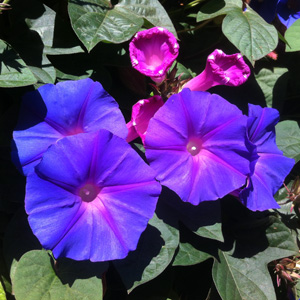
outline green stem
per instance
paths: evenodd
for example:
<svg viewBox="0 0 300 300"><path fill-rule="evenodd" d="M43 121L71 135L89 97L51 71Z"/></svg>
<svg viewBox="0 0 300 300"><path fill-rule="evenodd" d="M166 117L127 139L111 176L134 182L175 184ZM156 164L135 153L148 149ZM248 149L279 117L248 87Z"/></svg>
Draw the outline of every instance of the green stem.
<svg viewBox="0 0 300 300"><path fill-rule="evenodd" d="M8 4L10 1L11 0L5 0L0 4Z"/></svg>

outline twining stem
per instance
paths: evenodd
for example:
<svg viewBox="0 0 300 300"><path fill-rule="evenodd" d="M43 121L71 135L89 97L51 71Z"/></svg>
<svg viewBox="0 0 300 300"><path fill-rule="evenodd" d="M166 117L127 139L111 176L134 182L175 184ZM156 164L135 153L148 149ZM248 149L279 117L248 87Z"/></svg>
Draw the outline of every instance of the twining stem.
<svg viewBox="0 0 300 300"><path fill-rule="evenodd" d="M11 1L9 0L5 0L1 3L0 4L1 7L1 4L7 4Z"/></svg>

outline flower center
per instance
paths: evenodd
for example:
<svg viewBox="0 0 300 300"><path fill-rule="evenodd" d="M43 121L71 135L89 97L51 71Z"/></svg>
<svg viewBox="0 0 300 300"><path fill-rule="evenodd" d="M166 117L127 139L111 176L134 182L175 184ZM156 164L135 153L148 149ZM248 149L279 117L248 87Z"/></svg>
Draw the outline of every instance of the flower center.
<svg viewBox="0 0 300 300"><path fill-rule="evenodd" d="M94 200L100 191L100 189L99 187L92 184L87 184L82 187L81 187L79 191L79 195L84 202L90 202Z"/></svg>
<svg viewBox="0 0 300 300"><path fill-rule="evenodd" d="M200 152L202 144L201 140L197 138L194 138L190 139L186 147L188 152L193 156L197 155Z"/></svg>

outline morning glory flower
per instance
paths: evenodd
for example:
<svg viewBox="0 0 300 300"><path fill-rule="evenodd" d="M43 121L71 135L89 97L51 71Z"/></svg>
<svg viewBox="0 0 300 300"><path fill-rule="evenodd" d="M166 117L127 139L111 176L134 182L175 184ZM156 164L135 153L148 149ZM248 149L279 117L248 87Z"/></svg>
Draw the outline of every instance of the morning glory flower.
<svg viewBox="0 0 300 300"><path fill-rule="evenodd" d="M282 24L283 24L288 28L297 20L300 18L300 1L290 0L279 0L277 6L277 13L278 17Z"/></svg>
<svg viewBox="0 0 300 300"><path fill-rule="evenodd" d="M140 236L145 229L149 219L153 216L157 200L161 190L161 186L154 178L154 172L130 146L125 140L114 135L106 130L102 129L97 132L78 134L61 139L44 153L42 160L28 176L26 188L25 205L29 223L33 232L37 237L44 248L52 250L55 258L66 257L77 260L105 261L125 258L130 250L135 250Z"/></svg>
<svg viewBox="0 0 300 300"><path fill-rule="evenodd" d="M250 5L266 22L270 23L274 20L277 15L281 23L285 25L288 28L298 19L300 18L300 2L296 0L266 0L262 1L256 0L251 0Z"/></svg>
<svg viewBox="0 0 300 300"><path fill-rule="evenodd" d="M279 120L279 114L277 110L272 108L263 108L257 105L249 104L249 116L247 126L249 140L252 147L251 172L246 187L240 192L239 197L242 203L249 209L254 211L258 210L261 211L274 208L280 208L273 196L282 185L285 178L291 170L294 164L294 160L283 156L281 149L280 151L276 144L275 126Z"/></svg>
<svg viewBox="0 0 300 300"><path fill-rule="evenodd" d="M40 160L43 154L51 144L64 137L80 133L96 131L102 128L106 129L123 138L127 137L127 130L124 118L116 102L103 88L101 84L90 79L84 79L82 80L61 82L55 85L51 84L47 84L32 92L28 93L24 96L20 112L19 121L13 135L16 150L12 152L13 160L20 164L24 174L27 175Z"/></svg>
<svg viewBox="0 0 300 300"><path fill-rule="evenodd" d="M262 0L264 1L258 0L251 0L250 4L251 8L257 12L266 22L271 23L274 19L276 15L277 7L279 0Z"/></svg>
<svg viewBox="0 0 300 300"><path fill-rule="evenodd" d="M214 86L221 85L234 86L238 86L244 83L249 77L251 72L249 66L245 62L241 54L239 53L230 55L226 55L222 50L217 49L208 56L205 69L203 72L186 83L182 88L188 88L193 91L205 91Z"/></svg>
<svg viewBox="0 0 300 300"><path fill-rule="evenodd" d="M150 77L154 82L161 83L165 79L167 72L177 57L179 52L179 46L174 35L166 29L161 27L155 27L150 29L138 32L131 41L129 47L131 63L133 67L141 73Z"/></svg>
<svg viewBox="0 0 300 300"><path fill-rule="evenodd" d="M183 88L183 91L170 97L165 104L161 107L150 121L145 140L146 157L151 166L156 172L156 177L161 183L177 193L183 201L196 205L203 201L210 200L215 200L222 197L245 184L247 175L249 171L249 153L245 144L246 136L246 126L247 118L236 106L231 104L220 96L206 92L191 91Z"/></svg>
<svg viewBox="0 0 300 300"><path fill-rule="evenodd" d="M141 138L143 143L145 138L146 133L149 122L156 112L164 103L161 97L157 95L153 96L148 99L143 99L138 101L132 108L132 114L131 121L127 123L128 132L127 141L129 142L139 137Z"/></svg>

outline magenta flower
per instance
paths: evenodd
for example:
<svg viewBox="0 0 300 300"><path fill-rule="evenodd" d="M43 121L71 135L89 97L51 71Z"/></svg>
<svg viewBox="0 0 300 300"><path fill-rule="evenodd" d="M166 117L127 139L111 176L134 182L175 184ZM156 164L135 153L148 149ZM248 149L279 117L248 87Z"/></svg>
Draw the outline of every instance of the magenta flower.
<svg viewBox="0 0 300 300"><path fill-rule="evenodd" d="M242 203L249 209L254 211L258 210L261 211L279 207L273 196L282 185L285 178L291 170L294 164L294 160L283 156L282 151L278 149L276 144L275 127L279 120L279 115L278 111L272 108L263 108L257 105L253 105L249 104L249 114L247 126L249 142L250 142L252 150L251 167L251 172L246 187L239 193L239 197Z"/></svg>
<svg viewBox="0 0 300 300"><path fill-rule="evenodd" d="M77 260L105 261L125 258L130 250L135 250L140 236L145 229L149 219L153 216L157 200L161 190L161 186L154 178L154 172L130 146L126 141L103 129L95 133L83 133L63 138L51 146L44 154L42 160L28 176L26 189L25 206L30 226L44 248L52 250L55 258L66 257Z"/></svg>
<svg viewBox="0 0 300 300"><path fill-rule="evenodd" d="M230 55L226 55L222 50L217 49L208 56L205 70L200 74L189 81L182 87L187 88L193 91L205 91L214 86L221 85L234 86L238 86L242 84L247 80L250 75L250 69L243 59L242 55L238 53Z"/></svg>
<svg viewBox="0 0 300 300"><path fill-rule="evenodd" d="M127 123L128 132L127 141L128 143L138 137L141 137L143 144L145 137L146 133L149 122L156 112L164 103L160 96L156 95L148 99L144 99L137 102L132 108L132 114L131 121Z"/></svg>
<svg viewBox="0 0 300 300"><path fill-rule="evenodd" d="M150 77L154 82L161 83L165 79L167 72L178 55L179 51L179 46L174 35L166 29L161 27L155 27L150 29L138 32L131 41L129 47L131 62L133 67L141 73Z"/></svg>
<svg viewBox="0 0 300 300"><path fill-rule="evenodd" d="M245 184L247 175L249 171L249 163L250 155L245 144L246 136L246 125L247 119L238 108L219 96L204 92L192 92L188 89L184 89L181 93L171 96L150 121L145 140L146 157L152 167L156 172L158 180L164 185L176 192L183 201L198 205L201 201L214 200L222 197Z"/></svg>
<svg viewBox="0 0 300 300"><path fill-rule="evenodd" d="M116 101L105 91L100 83L94 82L90 79L85 79L77 81L68 81L59 83L55 85L51 84L47 84L32 92L28 93L24 96L17 127L13 133L13 136L16 148L12 155L17 164L20 164L24 174L27 175L40 160L43 154L51 144L64 137L84 132L92 132L104 128L121 137L126 139L127 131L125 121Z"/></svg>

